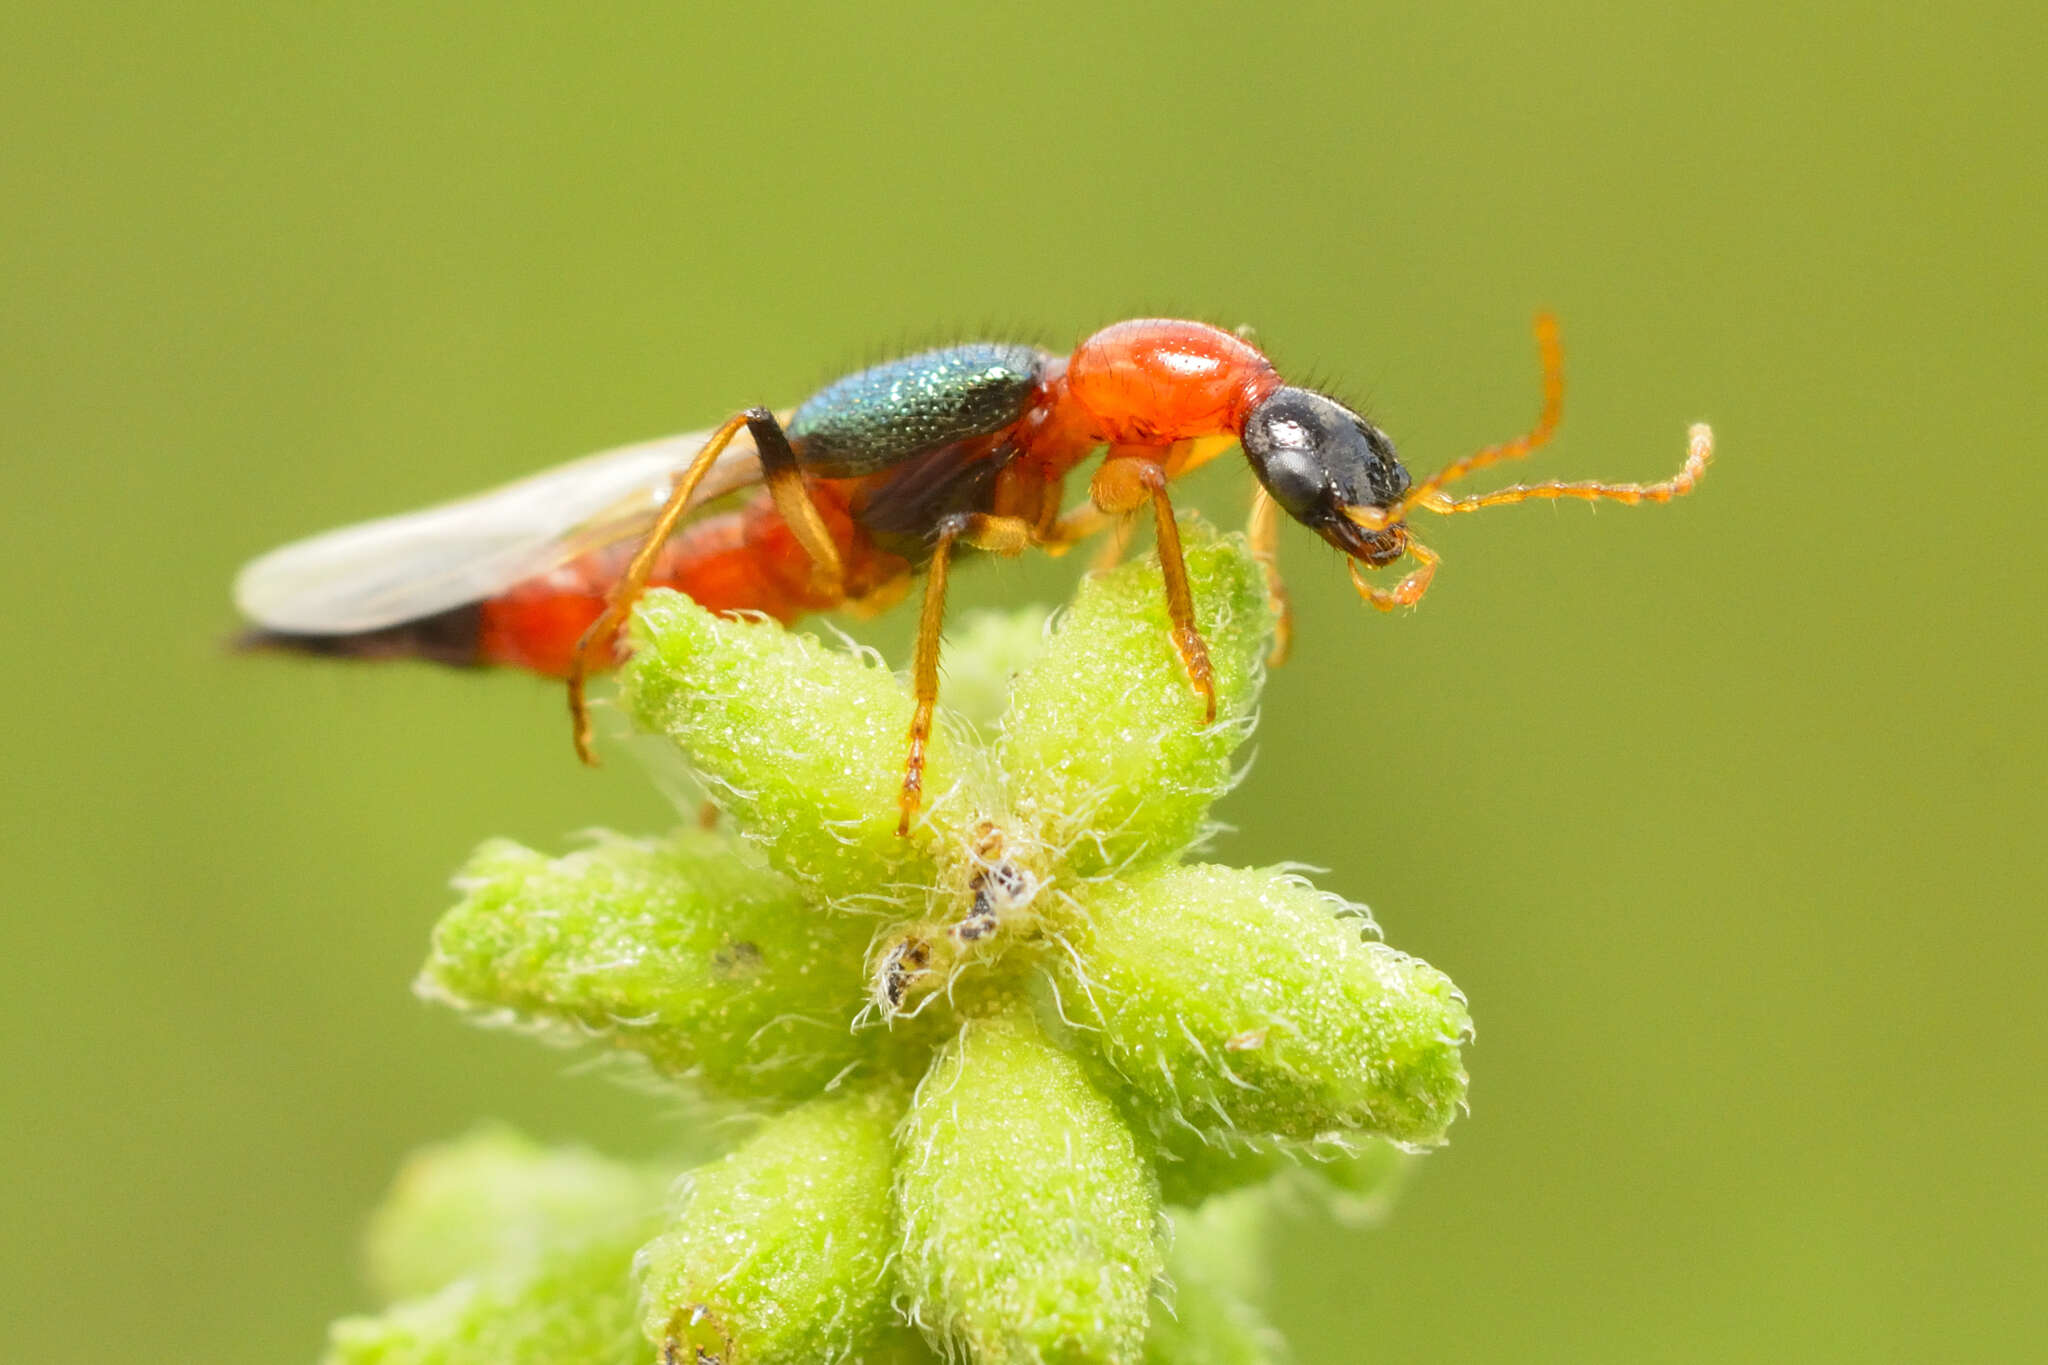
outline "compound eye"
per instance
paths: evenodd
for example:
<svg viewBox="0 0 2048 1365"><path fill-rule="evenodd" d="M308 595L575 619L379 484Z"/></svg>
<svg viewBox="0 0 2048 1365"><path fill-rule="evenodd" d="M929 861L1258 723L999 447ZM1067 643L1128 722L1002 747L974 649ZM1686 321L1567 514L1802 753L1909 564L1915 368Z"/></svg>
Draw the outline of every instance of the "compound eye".
<svg viewBox="0 0 2048 1365"><path fill-rule="evenodd" d="M1259 471L1263 484L1284 510L1298 519L1304 518L1325 500L1328 490L1327 478L1319 462L1305 449L1284 447L1272 453Z"/></svg>
<svg viewBox="0 0 2048 1365"><path fill-rule="evenodd" d="M1281 389L1249 413L1241 442L1262 484L1283 509L1298 520L1305 520L1326 501L1331 488L1325 449L1329 435L1328 415L1320 410L1314 395L1298 390Z"/></svg>

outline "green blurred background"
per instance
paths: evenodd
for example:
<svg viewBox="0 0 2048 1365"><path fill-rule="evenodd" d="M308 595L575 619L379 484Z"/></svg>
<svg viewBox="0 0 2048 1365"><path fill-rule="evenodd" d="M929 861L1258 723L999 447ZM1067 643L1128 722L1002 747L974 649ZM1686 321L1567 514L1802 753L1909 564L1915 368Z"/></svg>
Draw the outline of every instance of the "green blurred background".
<svg viewBox="0 0 2048 1365"><path fill-rule="evenodd" d="M450 869L492 833L559 847L579 827L660 828L672 813L630 760L585 773L570 762L558 693L523 678L227 658L235 566L281 540L477 488L581 452L778 401L908 344L996 331L1065 344L1105 321L1157 311L1252 325L1282 363L1367 404L1421 469L1525 427L1537 401L1530 313L1560 311L1573 381L1565 433L1536 474L1656 478L1677 466L1688 421L1716 423L1722 458L1696 498L1667 509L1514 508L1429 528L1446 566L1419 612L1386 619L1355 602L1333 554L1296 530L1282 548L1300 614L1297 660L1272 680L1256 768L1228 806L1227 860L1307 860L1466 988L1480 1023L1471 1112L1387 1230L1361 1237L1304 1214L1285 1239L1277 1310L1307 1361L2015 1360L2048 1341L2043 1256L2043 729L2044 23L2036 6L1785 6L1208 6L750 7L744 17L658 6L21 6L0 17L6 580L4 1311L11 1360L307 1361L328 1318L357 1306L356 1236L401 1153L487 1115L632 1153L660 1145L674 1109L521 1040L473 1031L407 994ZM1062 597L1079 564L1036 561L962 576L967 603ZM1201 477L1194 500L1234 522L1250 485L1239 463Z"/></svg>

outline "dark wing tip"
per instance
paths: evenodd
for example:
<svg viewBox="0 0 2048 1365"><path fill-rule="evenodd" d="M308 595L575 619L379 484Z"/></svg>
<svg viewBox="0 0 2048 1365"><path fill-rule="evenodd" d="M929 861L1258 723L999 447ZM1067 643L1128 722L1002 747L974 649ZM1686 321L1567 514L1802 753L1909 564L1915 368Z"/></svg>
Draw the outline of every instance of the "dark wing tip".
<svg viewBox="0 0 2048 1365"><path fill-rule="evenodd" d="M357 633L327 634L287 632L249 626L229 639L227 646L234 653L290 653L329 658L372 660L418 659L446 665L467 667L481 665L482 604L471 603L393 626Z"/></svg>

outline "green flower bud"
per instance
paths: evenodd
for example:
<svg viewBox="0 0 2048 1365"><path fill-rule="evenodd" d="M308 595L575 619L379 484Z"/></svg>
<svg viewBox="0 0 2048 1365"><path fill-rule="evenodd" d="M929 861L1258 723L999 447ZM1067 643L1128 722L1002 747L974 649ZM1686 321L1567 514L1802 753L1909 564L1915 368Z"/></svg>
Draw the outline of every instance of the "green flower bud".
<svg viewBox="0 0 2048 1365"><path fill-rule="evenodd" d="M1209 1201L1199 1212L1176 1213L1166 1264L1168 1294L1154 1300L1144 1359L1146 1365L1276 1365L1288 1357L1283 1343L1252 1301L1263 1292L1270 1202L1262 1192L1247 1192L1234 1197Z"/></svg>
<svg viewBox="0 0 2048 1365"><path fill-rule="evenodd" d="M1270 1243L1277 1205L1270 1189L1246 1189L1208 1201L1199 1208L1175 1211L1168 1262L1169 1272L1176 1280L1191 1278L1245 1300L1262 1300L1268 1292L1272 1259Z"/></svg>
<svg viewBox="0 0 2048 1365"><path fill-rule="evenodd" d="M1384 1220L1422 1156L1383 1139L1359 1143L1354 1150L1331 1159L1305 1162L1288 1184L1305 1190L1309 1199L1338 1221L1355 1226L1371 1225Z"/></svg>
<svg viewBox="0 0 2048 1365"><path fill-rule="evenodd" d="M864 1004L864 957L874 930L870 920L809 908L787 881L744 857L732 844L710 831L686 830L660 842L600 835L592 848L554 860L503 840L484 845L457 879L466 899L441 920L418 986L421 994L480 1011L509 1011L526 1023L640 1054L666 1075L695 1075L721 1095L794 1100L813 1093L848 1067L872 1061L877 1035L852 1031L851 1022Z"/></svg>
<svg viewBox="0 0 2048 1365"><path fill-rule="evenodd" d="M646 1337L683 1360L723 1365L820 1365L860 1359L887 1336L892 1319L887 1268L895 1237L890 1181L894 1152L892 1132L903 1111L901 1095L886 1090L809 1103L771 1121L732 1154L684 1176L670 1229L643 1249L636 1265L642 1282L641 1324Z"/></svg>
<svg viewBox="0 0 2048 1365"><path fill-rule="evenodd" d="M621 1242L576 1243L551 1251L525 1273L460 1279L430 1297L405 1302L376 1317L347 1317L331 1325L325 1365L645 1365L648 1350L638 1331L628 1272L637 1235Z"/></svg>
<svg viewBox="0 0 2048 1365"><path fill-rule="evenodd" d="M1462 1101L1466 1080L1459 1051L1471 1027L1462 999L1448 979L1425 964L1364 937L1370 922L1341 912L1338 902L1283 872L1190 865L1094 889L1085 919L1071 931L1073 957L1063 965L1062 997L1120 1075L1158 1110L1207 1135L1235 1141L1270 1136L1306 1142L1330 1134L1380 1135L1419 1145L1438 1141Z"/></svg>
<svg viewBox="0 0 2048 1365"><path fill-rule="evenodd" d="M1275 1365L1289 1358L1283 1342L1256 1307L1244 1299L1173 1271L1169 1266L1175 1285L1171 1303L1159 1300L1155 1305L1142 1359L1144 1365Z"/></svg>
<svg viewBox="0 0 2048 1365"><path fill-rule="evenodd" d="M919 1331L905 1324L895 1323L885 1329L850 1365L948 1365L946 1359L931 1348Z"/></svg>
<svg viewBox="0 0 2048 1365"><path fill-rule="evenodd" d="M943 682L940 697L941 705L992 735L1007 709L1015 678L1045 651L1050 611L1035 605L1014 611L976 611L948 624L945 641Z"/></svg>
<svg viewBox="0 0 2048 1365"><path fill-rule="evenodd" d="M1274 625L1262 571L1237 537L1219 539L1195 522L1185 524L1187 566L1200 628L1213 666L1217 700L1216 721L1203 724L1203 705L1171 640L1160 567L1151 557L1087 579L1042 656L1016 679L999 749L1016 810L1046 830L1049 843L1068 848L1068 866L1083 877L1180 851L1201 836L1210 806L1232 781L1232 756L1249 731Z"/></svg>
<svg viewBox="0 0 2048 1365"><path fill-rule="evenodd" d="M1208 1210L1220 1199L1259 1186L1308 1204L1345 1223L1365 1225L1380 1221L1391 1207L1421 1154L1385 1139L1350 1136L1335 1140L1305 1143L1266 1138L1257 1144L1234 1140L1219 1132L1198 1133L1179 1123L1175 1113L1124 1096L1120 1105L1159 1177L1162 1202L1179 1208ZM1122 1086L1120 1079L1097 1087Z"/></svg>
<svg viewBox="0 0 2048 1365"><path fill-rule="evenodd" d="M1157 1172L1163 1203L1189 1208L1293 1170L1298 1159L1274 1143L1256 1147L1229 1139L1228 1135L1198 1133L1179 1123L1172 1113L1126 1101L1124 1109L1141 1135L1142 1146Z"/></svg>
<svg viewBox="0 0 2048 1365"><path fill-rule="evenodd" d="M660 590L646 595L632 618L633 655L621 675L624 701L641 726L667 734L706 783L714 800L772 865L824 902L869 890L930 881L931 868L920 841L896 836L912 706L907 690L879 661L836 651L767 621L740 621L715 616L679 594ZM937 804L959 775L953 736L941 725L930 738L924 782L928 808Z"/></svg>
<svg viewBox="0 0 2048 1365"><path fill-rule="evenodd" d="M370 1281L384 1299L395 1300L429 1294L464 1276L515 1274L541 1265L551 1252L586 1241L635 1246L661 1203L666 1177L599 1156L581 1147L548 1149L501 1125L486 1125L457 1140L419 1150L407 1158L386 1200L373 1217L366 1241Z"/></svg>
<svg viewBox="0 0 2048 1365"><path fill-rule="evenodd" d="M1162 1266L1153 1183L1130 1133L1074 1060L1048 1042L1023 1013L967 1022L918 1089L902 1139L897 1188L904 1238L901 1272L914 1318L934 1337L964 1348L976 1365L1130 1365L1140 1359L1152 1285Z"/></svg>
<svg viewBox="0 0 2048 1365"><path fill-rule="evenodd" d="M489 1131L416 1158L375 1224L370 1257L380 1288L405 1302L333 1328L332 1365L814 1365L933 1365L938 1353L974 1365L1247 1365L1280 1357L1255 1308L1265 1208L1292 1188L1348 1216L1384 1203L1409 1147L1437 1141L1463 1100L1464 1001L1441 974L1372 940L1370 922L1286 873L1169 865L1199 838L1250 726L1272 628L1263 573L1238 541L1189 527L1186 558L1219 703L1210 726L1170 636L1158 564L1145 560L1090 579L1048 642L1041 613L965 621L949 651L948 702L999 733L992 753L955 716L931 740L924 815L907 839L895 835L911 698L881 666L759 622L724 621L667 592L642 603L622 692L633 715L674 742L728 815L733 837L694 828L654 842L600 834L591 848L556 860L504 841L477 851L419 980L422 994L571 1039L594 1039L770 1117L733 1153L685 1175L668 1218L643 1172ZM1169 1251L1161 1205L1175 1204Z"/></svg>

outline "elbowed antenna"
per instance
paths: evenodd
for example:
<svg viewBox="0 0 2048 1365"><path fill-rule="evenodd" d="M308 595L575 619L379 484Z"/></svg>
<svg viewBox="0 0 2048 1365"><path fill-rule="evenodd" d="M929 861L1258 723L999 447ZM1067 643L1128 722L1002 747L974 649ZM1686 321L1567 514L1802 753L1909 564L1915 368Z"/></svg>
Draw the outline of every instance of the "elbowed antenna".
<svg viewBox="0 0 2048 1365"><path fill-rule="evenodd" d="M1694 490L1714 454L1712 428L1703 422L1689 427L1687 456L1679 472L1668 479L1651 483L1617 483L1597 481L1555 481L1513 486L1488 493L1457 499L1436 491L1417 504L1438 514L1470 512L1487 507L1532 500L1572 499L1586 501L1612 501L1634 506L1644 502L1667 503Z"/></svg>
<svg viewBox="0 0 2048 1365"><path fill-rule="evenodd" d="M1456 460L1409 490L1398 502L1384 506L1365 505L1342 508L1345 517L1369 533L1405 529L1406 516L1417 507L1442 515L1471 512L1490 507L1534 500L1614 501L1630 506L1646 502L1667 503L1694 490L1703 475L1715 451L1712 430L1706 423L1694 423L1688 430L1686 459L1677 474L1658 482L1551 481L1516 485L1460 499L1443 492L1445 486L1491 465L1525 457L1549 442L1561 421L1564 381L1562 346L1555 317L1545 312L1536 316L1535 329L1543 375L1543 403L1535 426L1525 435ZM1362 596L1384 611L1419 601L1433 576L1439 557L1411 536L1406 537L1406 549L1420 564L1392 589L1378 589L1364 582L1355 560L1350 568L1354 584Z"/></svg>

